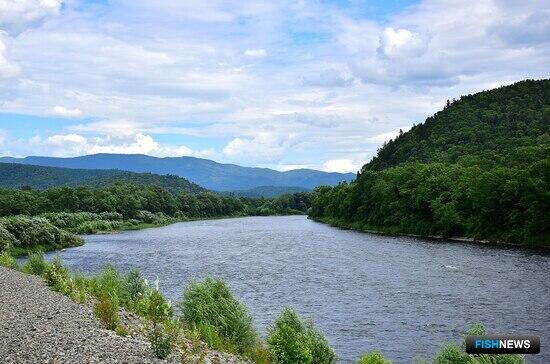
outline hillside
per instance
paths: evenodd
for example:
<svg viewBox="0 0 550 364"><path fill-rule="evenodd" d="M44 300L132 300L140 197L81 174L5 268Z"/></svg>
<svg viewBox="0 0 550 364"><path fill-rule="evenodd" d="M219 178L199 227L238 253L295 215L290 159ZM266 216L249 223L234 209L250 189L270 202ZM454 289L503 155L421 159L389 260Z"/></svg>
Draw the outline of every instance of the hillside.
<svg viewBox="0 0 550 364"><path fill-rule="evenodd" d="M310 217L340 226L363 230L450 237L468 237L476 239L550 247L550 189L550 80L527 81L463 97L447 105L443 110L384 145L370 162L364 166L357 180L352 183L316 189Z"/></svg>
<svg viewBox="0 0 550 364"><path fill-rule="evenodd" d="M289 187L299 187L307 189L312 189L320 185L334 185L342 181L351 181L357 176L353 173L344 174L338 173L331 173L307 169L303 169L281 172L265 168L244 167L232 164L222 164L210 160L191 157L174 157L160 158L143 155L109 154L96 154L70 158L38 157L32 156L23 158L1 157L0 162L27 164L45 166L84 169L116 169L142 173L147 172L161 175L170 174L177 175L208 189L219 191L246 190L262 186Z"/></svg>
<svg viewBox="0 0 550 364"><path fill-rule="evenodd" d="M518 153L523 153L522 147L529 148L548 145L548 133L550 129L550 111L548 107L550 96L550 80L535 81L527 80L513 85L462 97L458 100L448 104L443 110L428 118L424 123L413 126L409 131L398 136L384 145L370 162L364 166L362 170L382 170L408 161L452 163L474 157L479 161L492 162L498 164L509 164L519 158ZM541 148L536 156L538 159L548 156L548 148Z"/></svg>
<svg viewBox="0 0 550 364"><path fill-rule="evenodd" d="M207 190L180 177L172 175L168 175L162 176L149 173L136 173L111 169L107 170L97 169L93 170L87 169L76 169L53 167L48 167L10 163L0 163L0 187L5 188L14 188L29 187L43 190L51 187L84 185L91 187L106 187L118 182L130 183L140 185L153 185L162 187L172 192L203 192Z"/></svg>

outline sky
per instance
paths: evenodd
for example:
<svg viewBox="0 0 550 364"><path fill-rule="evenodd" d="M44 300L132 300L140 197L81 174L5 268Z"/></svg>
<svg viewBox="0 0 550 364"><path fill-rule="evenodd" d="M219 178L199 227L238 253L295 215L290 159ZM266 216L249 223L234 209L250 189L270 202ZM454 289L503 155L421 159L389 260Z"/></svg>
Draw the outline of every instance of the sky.
<svg viewBox="0 0 550 364"><path fill-rule="evenodd" d="M550 61L550 1L442 0L435 1L327 0L222 1L218 0L0 0L0 156L44 155L66 157L97 153L139 153L157 156L194 156L222 162L279 169L309 168L340 172L356 171L374 156L381 144L441 109L446 100L526 79L549 78Z"/></svg>

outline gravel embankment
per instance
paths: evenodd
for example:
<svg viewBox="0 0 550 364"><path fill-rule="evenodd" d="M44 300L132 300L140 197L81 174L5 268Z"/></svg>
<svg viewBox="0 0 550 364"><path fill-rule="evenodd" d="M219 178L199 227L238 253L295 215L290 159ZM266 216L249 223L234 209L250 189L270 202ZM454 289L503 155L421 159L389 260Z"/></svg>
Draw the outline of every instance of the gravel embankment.
<svg viewBox="0 0 550 364"><path fill-rule="evenodd" d="M166 360L155 359L150 351L148 340L139 336L122 337L109 330L104 329L94 316L90 305L82 305L61 294L52 291L46 286L41 278L16 271L0 267L0 357L3 363L172 363L181 362L181 359L173 355ZM236 358L226 354L209 351L206 363L237 363Z"/></svg>

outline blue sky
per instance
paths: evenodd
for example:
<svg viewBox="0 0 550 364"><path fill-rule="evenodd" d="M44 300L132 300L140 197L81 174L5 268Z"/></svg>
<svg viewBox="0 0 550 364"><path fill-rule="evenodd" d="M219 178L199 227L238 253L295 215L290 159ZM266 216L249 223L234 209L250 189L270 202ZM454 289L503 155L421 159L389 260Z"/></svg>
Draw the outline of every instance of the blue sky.
<svg viewBox="0 0 550 364"><path fill-rule="evenodd" d="M372 157L383 142L439 110L448 99L528 78L547 78L550 59L550 7L547 1L446 0L434 1L304 0L256 1L200 0L172 1L142 0L0 0L0 155L22 156L31 155L72 156L104 152L173 156L190 155L225 162L284 170L305 167L334 171L355 171Z"/></svg>

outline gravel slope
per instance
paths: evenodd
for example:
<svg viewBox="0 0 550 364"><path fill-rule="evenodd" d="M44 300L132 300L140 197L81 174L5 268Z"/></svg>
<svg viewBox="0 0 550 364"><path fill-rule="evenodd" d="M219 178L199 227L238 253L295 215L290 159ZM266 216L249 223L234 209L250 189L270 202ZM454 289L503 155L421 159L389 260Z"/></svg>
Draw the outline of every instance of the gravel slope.
<svg viewBox="0 0 550 364"><path fill-rule="evenodd" d="M141 337L122 337L109 330L103 329L94 316L90 305L81 305L58 293L51 291L44 283L41 278L0 267L0 356L2 363L156 363L181 362L173 355L167 360L159 360L154 358L145 339ZM225 363L234 363L239 361L229 355L210 351L206 362Z"/></svg>

